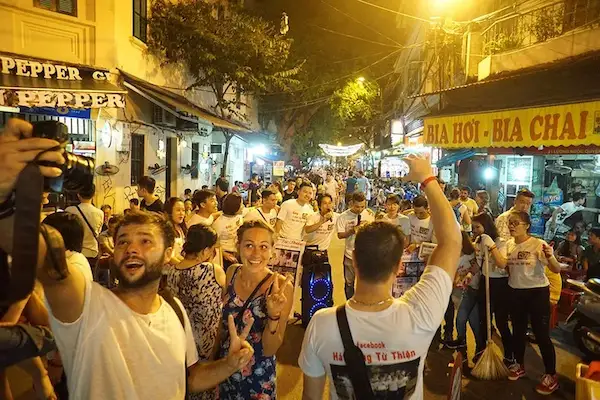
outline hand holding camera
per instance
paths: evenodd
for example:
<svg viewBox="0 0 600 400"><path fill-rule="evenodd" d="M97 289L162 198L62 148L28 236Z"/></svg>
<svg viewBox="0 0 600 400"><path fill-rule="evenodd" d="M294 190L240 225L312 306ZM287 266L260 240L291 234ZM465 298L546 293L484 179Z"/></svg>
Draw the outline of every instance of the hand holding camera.
<svg viewBox="0 0 600 400"><path fill-rule="evenodd" d="M48 150L59 147L60 143L55 140L44 138L32 137L33 133L33 126L29 123L25 121L17 119L10 119L4 130L0 135L0 203L6 201L11 195L14 189L19 175L25 167L36 159L40 153L45 152L39 157L39 161L60 165L64 164L65 160L62 154L64 150L60 149L49 151ZM40 171L45 178L57 178L64 172L59 168L55 166L40 166Z"/></svg>

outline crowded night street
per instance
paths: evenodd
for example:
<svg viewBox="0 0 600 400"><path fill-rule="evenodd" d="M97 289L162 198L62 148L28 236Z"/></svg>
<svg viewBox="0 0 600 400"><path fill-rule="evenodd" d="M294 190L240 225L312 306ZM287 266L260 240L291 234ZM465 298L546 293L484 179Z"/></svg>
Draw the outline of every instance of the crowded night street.
<svg viewBox="0 0 600 400"><path fill-rule="evenodd" d="M0 171L0 400L321 400L600 399L600 0L0 0Z"/></svg>

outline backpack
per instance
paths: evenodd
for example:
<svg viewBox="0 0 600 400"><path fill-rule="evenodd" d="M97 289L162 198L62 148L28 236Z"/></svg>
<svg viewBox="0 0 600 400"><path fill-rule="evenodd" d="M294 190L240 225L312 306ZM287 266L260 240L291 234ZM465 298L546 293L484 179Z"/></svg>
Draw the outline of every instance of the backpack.
<svg viewBox="0 0 600 400"><path fill-rule="evenodd" d="M454 211L457 222L461 223L461 217L460 208L462 207L462 203L459 202L456 206L453 207L453 211Z"/></svg>

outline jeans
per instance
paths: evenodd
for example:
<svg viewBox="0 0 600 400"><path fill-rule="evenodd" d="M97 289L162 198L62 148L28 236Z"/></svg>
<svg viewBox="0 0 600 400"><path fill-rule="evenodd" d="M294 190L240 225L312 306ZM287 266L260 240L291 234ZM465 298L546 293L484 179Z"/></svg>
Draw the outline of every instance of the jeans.
<svg viewBox="0 0 600 400"><path fill-rule="evenodd" d="M505 359L514 360L513 336L509 326L509 314L512 291L508 284L508 277L504 278L490 278L490 308L493 320L495 320L495 324L501 336L504 354ZM480 341L487 343L487 318L485 282L485 278L483 275L480 282L479 295L479 311L481 328L480 329L481 337ZM483 350L483 346L482 348L477 350Z"/></svg>
<svg viewBox="0 0 600 400"><path fill-rule="evenodd" d="M6 327L0 327L0 370L12 365L31 358L44 355L56 348L53 335L46 327L36 326L32 326L24 324L17 324L17 325Z"/></svg>
<svg viewBox="0 0 600 400"><path fill-rule="evenodd" d="M345 285L344 289L346 297L346 299L350 299L354 294L354 290L355 272L353 264L353 260L344 255L343 265L344 269L344 275Z"/></svg>
<svg viewBox="0 0 600 400"><path fill-rule="evenodd" d="M443 339L448 341L453 339L454 326L455 312L455 307L451 297L448 306L444 315L444 330Z"/></svg>
<svg viewBox="0 0 600 400"><path fill-rule="evenodd" d="M514 348L516 361L522 366L524 365L524 359L526 344L526 336L528 325L530 319L533 332L536 338L538 345L544 364L546 374L554 375L556 372L556 356L554 346L550 338L550 302L549 287L543 287L541 288L519 289L512 289L512 303L511 314L513 326Z"/></svg>
<svg viewBox="0 0 600 400"><path fill-rule="evenodd" d="M462 297L456 318L456 328L458 336L458 340L466 342L467 336L467 321L468 321L476 340L477 349L483 348L481 340L479 311L477 305L477 290L470 287L463 291Z"/></svg>

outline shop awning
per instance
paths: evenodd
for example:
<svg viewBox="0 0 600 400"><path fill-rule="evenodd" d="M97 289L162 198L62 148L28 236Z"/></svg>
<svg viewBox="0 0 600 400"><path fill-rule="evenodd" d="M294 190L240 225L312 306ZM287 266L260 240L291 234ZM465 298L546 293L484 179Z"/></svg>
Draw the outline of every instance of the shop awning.
<svg viewBox="0 0 600 400"><path fill-rule="evenodd" d="M41 60L10 53L0 53L0 106L11 107L37 107L85 109L94 108L124 108L127 91L111 82L112 77L108 70L75 64L69 64L57 61Z"/></svg>
<svg viewBox="0 0 600 400"><path fill-rule="evenodd" d="M189 101L185 97L140 79L121 71L125 81L124 84L127 88L137 93L151 102L180 118L190 120L190 118L203 120L217 128L228 129L241 133L246 132L252 132L247 128L219 117L203 109Z"/></svg>
<svg viewBox="0 0 600 400"><path fill-rule="evenodd" d="M600 145L600 69L600 53L583 55L552 64L522 71L509 75L499 76L483 81L438 92L442 96L443 110L425 118L424 138L427 145L443 148L474 148L496 147L500 148L556 146Z"/></svg>
<svg viewBox="0 0 600 400"><path fill-rule="evenodd" d="M469 149L464 149L466 150L453 151L441 158L436 162L436 167L440 168L451 165L459 161L467 159L475 155L477 153L473 150Z"/></svg>

